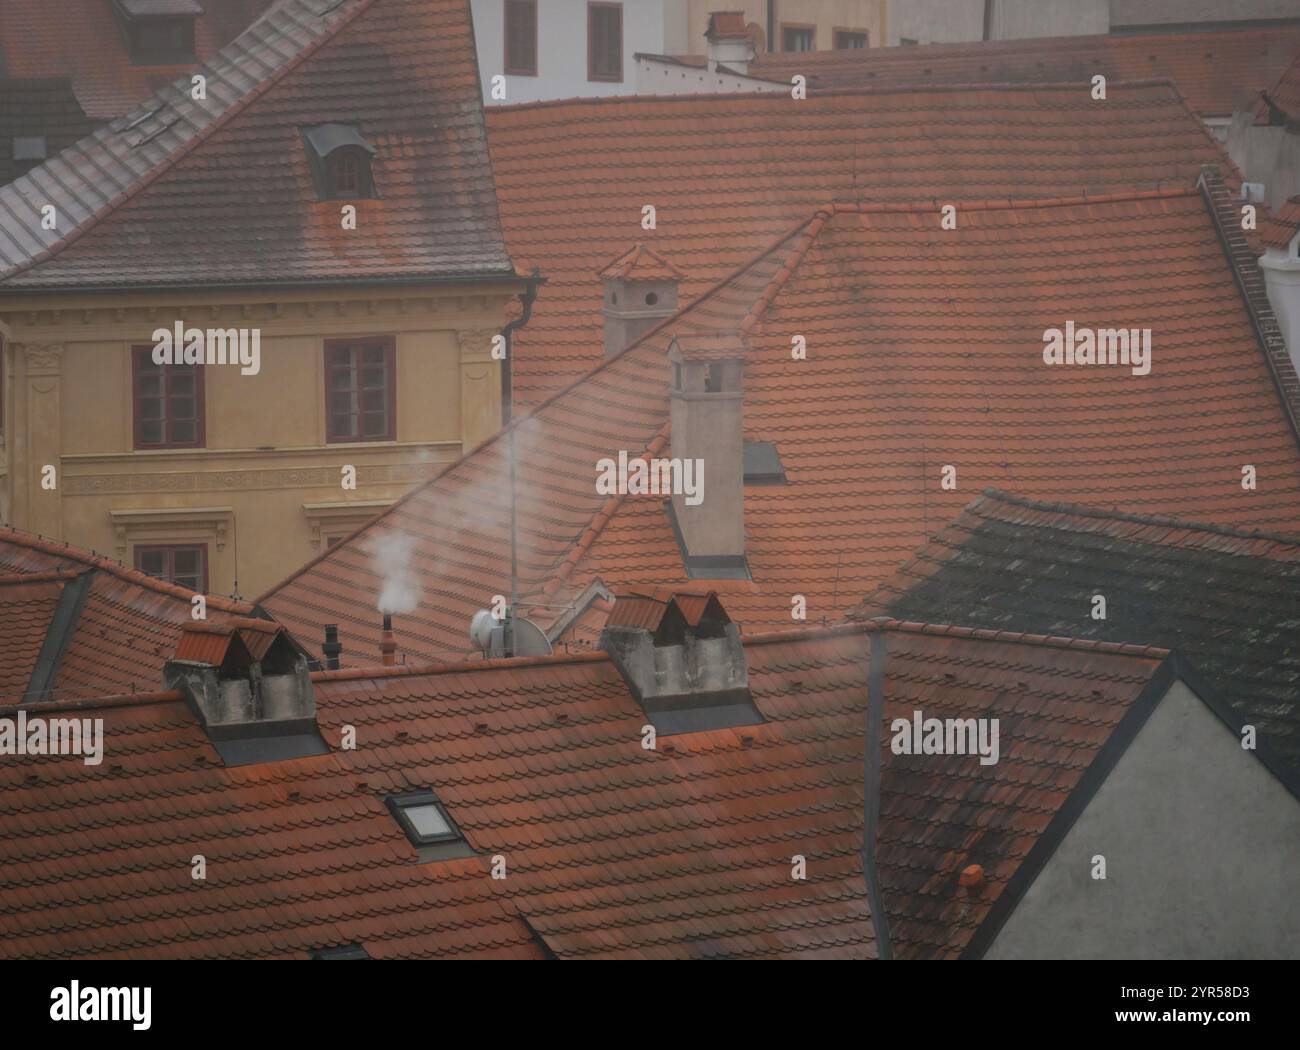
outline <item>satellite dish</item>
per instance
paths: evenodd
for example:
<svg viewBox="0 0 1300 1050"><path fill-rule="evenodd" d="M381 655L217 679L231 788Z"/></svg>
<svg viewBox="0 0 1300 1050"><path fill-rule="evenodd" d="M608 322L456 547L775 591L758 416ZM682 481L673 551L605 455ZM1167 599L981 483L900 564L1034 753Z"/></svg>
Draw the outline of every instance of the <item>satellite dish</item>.
<svg viewBox="0 0 1300 1050"><path fill-rule="evenodd" d="M496 620L488 610L484 609L475 613L471 620L469 631L470 640L479 650L486 651L491 647L493 629L498 626Z"/></svg>
<svg viewBox="0 0 1300 1050"><path fill-rule="evenodd" d="M507 656L506 622L497 620L488 610L481 610L472 617L469 634L473 644L482 651L487 658L499 658ZM518 618L513 621L514 638L513 655L520 656L552 655L553 649L543 630L528 618Z"/></svg>

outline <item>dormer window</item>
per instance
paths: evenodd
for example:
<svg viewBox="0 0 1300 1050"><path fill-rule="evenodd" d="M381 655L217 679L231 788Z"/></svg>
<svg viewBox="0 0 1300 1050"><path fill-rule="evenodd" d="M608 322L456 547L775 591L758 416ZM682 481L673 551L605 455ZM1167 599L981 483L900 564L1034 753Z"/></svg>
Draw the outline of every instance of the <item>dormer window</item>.
<svg viewBox="0 0 1300 1050"><path fill-rule="evenodd" d="M319 200L349 200L373 198L377 196L372 171L372 159L376 151L364 138L356 127L343 124L327 124L301 129L307 153Z"/></svg>
<svg viewBox="0 0 1300 1050"><path fill-rule="evenodd" d="M137 65L189 65L196 61L195 38L195 20L204 11L197 0L113 0L114 7L129 47L133 63Z"/></svg>

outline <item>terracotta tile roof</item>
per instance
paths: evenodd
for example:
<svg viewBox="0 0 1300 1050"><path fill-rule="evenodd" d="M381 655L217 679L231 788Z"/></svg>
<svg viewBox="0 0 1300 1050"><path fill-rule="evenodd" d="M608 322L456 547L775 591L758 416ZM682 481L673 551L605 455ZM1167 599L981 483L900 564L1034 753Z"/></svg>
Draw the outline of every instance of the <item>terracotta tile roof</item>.
<svg viewBox="0 0 1300 1050"><path fill-rule="evenodd" d="M603 279L616 279L649 281L680 280L686 276L680 269L674 266L660 255L642 243L637 243L632 248L600 270L597 276Z"/></svg>
<svg viewBox="0 0 1300 1050"><path fill-rule="evenodd" d="M192 623L191 592L84 550L0 526L0 703L11 703L27 691L35 663L54 621L54 612L67 587L87 573L91 575L69 625L51 685L53 700L134 691L160 683L164 661L172 657L183 626ZM207 597L207 614L213 622L254 615L255 605L212 595ZM4 630L3 621L12 616L12 629Z"/></svg>
<svg viewBox="0 0 1300 1050"><path fill-rule="evenodd" d="M348 0L322 7L316 0L283 0L208 64L208 101L193 100L188 77L164 88L148 102L0 191L0 213L6 217L0 242L0 289L389 281L424 281L452 277L513 275L501 238L487 153L468 6L459 0L412 4L389 0ZM300 128L328 122L353 122L378 152L374 168L380 198L356 201L358 231L341 230L339 201L318 201ZM50 202L59 208L59 229L41 230L41 207Z"/></svg>
<svg viewBox="0 0 1300 1050"><path fill-rule="evenodd" d="M693 589L660 498L597 494L594 463L602 457L657 455L670 447L667 348L676 333L749 330L743 382L745 438L775 443L789 484L745 487L746 553L753 581L708 581L744 628L791 623L791 595L805 595L810 620L837 619L985 486L1013 487L1031 497L1255 527L1290 529L1300 517L1300 456L1275 375L1235 281L1205 199L1195 190L1170 189L1109 199L958 204L958 230L940 231L937 206L847 205L821 210L754 263L517 424L521 612L547 626L596 578L622 592L657 586ZM451 467L264 596L266 608L314 652L327 622L341 625L346 660L372 660L378 643L378 579L367 550L388 535L410 536L409 576L423 591L417 609L396 619L399 645L415 660L466 652L466 629L474 611L509 593L508 430ZM1153 368L1142 378L1121 367L1051 368L1042 364L1042 333L1069 320L1081 326L1139 326L1153 329ZM806 333L809 359L791 363L792 332ZM1241 490L1241 466L1257 467L1259 491ZM956 490L942 488L943 466L956 467ZM592 618L582 617L583 640L591 641Z"/></svg>
<svg viewBox="0 0 1300 1050"><path fill-rule="evenodd" d="M1175 650L1187 657L1214 690L1258 727L1260 744L1300 771L1300 649L1293 639L1300 620L1300 537L1241 530L1171 519L1031 501L988 490L868 598L855 615L945 619L990 629L1064 634L1097 640L1141 642ZM1106 619L1091 618L1092 595L1106 596Z"/></svg>
<svg viewBox="0 0 1300 1050"><path fill-rule="evenodd" d="M1109 82L1164 77L1174 82L1193 110L1204 118L1229 117L1238 108L1248 107L1300 54L1300 27L1207 30L1173 34L1076 36L833 51L761 54L749 67L749 72L761 78L785 81L797 73L808 77L810 91L852 87L933 84L1033 83L1076 81L1086 85L1099 73Z"/></svg>
<svg viewBox="0 0 1300 1050"><path fill-rule="evenodd" d="M78 715L105 719L105 762L89 768L78 758L33 758L0 764L0 922L5 957L302 957L311 949L357 941L375 958L452 957L871 958L877 950L862 874L864 730L871 637L885 633L885 718L973 711L1004 719L1000 763L892 755L883 736L879 869L897 957L953 957L965 950L1021 865L1053 846L1055 816L1097 757L1122 747L1114 727L1154 696L1162 676L1161 651L899 624L871 625L752 638L746 646L751 688L764 724L661 738L655 751L641 748L642 712L603 653L439 668L314 674L321 731L336 747L343 724L355 725L365 746L311 758L231 768L222 766L184 703L172 693L80 705ZM477 855L422 864L382 802L385 795L412 789L434 790ZM972 899L957 883L972 862L989 872L985 893ZM207 880L193 882L189 860L196 851L206 858ZM794 855L806 857L807 880L791 879ZM507 878L490 877L493 856L505 858Z"/></svg>
<svg viewBox="0 0 1300 1050"><path fill-rule="evenodd" d="M1260 241L1266 247L1286 249L1296 233L1300 231L1300 195L1288 199L1283 206L1273 213L1260 225Z"/></svg>
<svg viewBox="0 0 1300 1050"><path fill-rule="evenodd" d="M795 104L786 96L647 97L488 108L487 120L503 223L512 259L525 271L537 265L547 278L528 325L513 336L516 406L536 405L601 361L602 290L595 274L637 238L687 275L680 285L680 302L688 302L743 265L828 201L1002 200L1093 195L1195 183L1201 163L1218 162L1231 183L1234 166L1170 85L1111 86L1105 107L1077 85L866 91L814 97ZM641 208L656 206L657 230L641 231Z"/></svg>
<svg viewBox="0 0 1300 1050"><path fill-rule="evenodd" d="M1300 55L1297 55L1264 94L1261 107L1261 117L1267 120L1270 111L1279 124L1289 118L1293 120L1300 119Z"/></svg>
<svg viewBox="0 0 1300 1050"><path fill-rule="evenodd" d="M195 49L198 63L161 66L135 65L110 3L100 0L6 0L0 7L0 66L8 77L72 77L76 95L86 113L96 118L112 118L125 113L166 82L205 63L263 13L273 0L225 0L206 4L195 20Z"/></svg>

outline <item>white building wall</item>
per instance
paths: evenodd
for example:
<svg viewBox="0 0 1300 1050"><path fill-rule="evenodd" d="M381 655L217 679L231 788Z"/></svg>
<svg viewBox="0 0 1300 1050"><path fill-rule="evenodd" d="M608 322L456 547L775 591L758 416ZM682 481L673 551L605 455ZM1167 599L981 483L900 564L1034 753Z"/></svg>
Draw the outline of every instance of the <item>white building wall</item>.
<svg viewBox="0 0 1300 1050"><path fill-rule="evenodd" d="M1182 681L1175 681L1016 907L986 953L989 959L1193 959L1300 958L1300 803ZM1094 856L1105 857L1106 879L1093 879Z"/></svg>
<svg viewBox="0 0 1300 1050"><path fill-rule="evenodd" d="M538 0L538 76L504 75L504 0L470 0L484 101L488 104L504 104L576 97L631 94L636 90L637 65L633 57L636 52L665 53L666 4L670 7L681 0L623 0L623 78L621 82L588 81L587 34L587 0ZM505 76L506 99L492 98L492 77Z"/></svg>

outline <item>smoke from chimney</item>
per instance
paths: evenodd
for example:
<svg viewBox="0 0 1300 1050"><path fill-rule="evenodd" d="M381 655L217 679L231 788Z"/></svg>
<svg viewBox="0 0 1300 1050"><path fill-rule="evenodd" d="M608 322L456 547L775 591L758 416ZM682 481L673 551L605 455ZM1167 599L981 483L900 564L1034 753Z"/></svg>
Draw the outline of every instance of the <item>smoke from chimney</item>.
<svg viewBox="0 0 1300 1050"><path fill-rule="evenodd" d="M413 613L421 598L421 589L413 574L414 539L403 532L376 533L367 536L364 550L371 560L372 571L380 578L380 592L377 602L378 611L387 615Z"/></svg>

